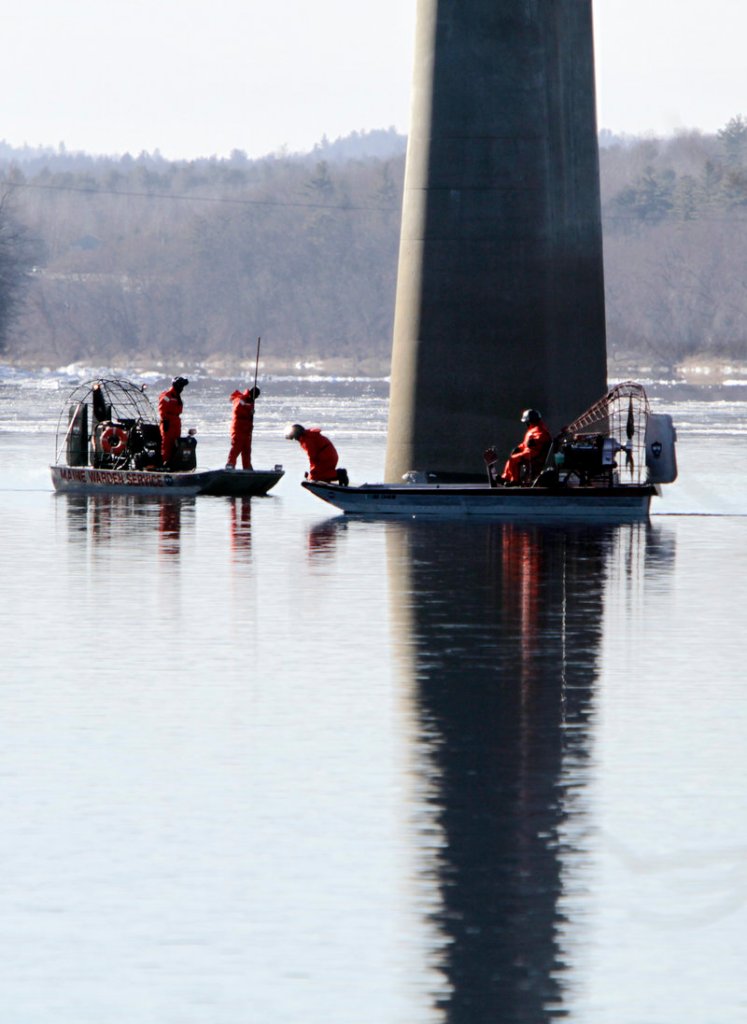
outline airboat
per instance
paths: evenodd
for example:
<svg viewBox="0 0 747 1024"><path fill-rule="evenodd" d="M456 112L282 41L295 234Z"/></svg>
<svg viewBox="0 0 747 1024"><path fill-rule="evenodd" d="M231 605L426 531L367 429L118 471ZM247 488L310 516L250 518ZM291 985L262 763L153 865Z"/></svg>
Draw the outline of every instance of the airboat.
<svg viewBox="0 0 747 1024"><path fill-rule="evenodd" d="M161 456L161 437L157 416L144 387L126 380L98 378L78 385L69 395L63 406L57 426L54 464L50 466L53 485L57 492L80 493L107 492L152 495L186 496L203 495L228 496L265 496L285 474L281 465L269 470L197 469L195 433L191 431L179 439L168 466L164 465Z"/></svg>
<svg viewBox="0 0 747 1024"><path fill-rule="evenodd" d="M524 478L518 486L502 486L496 467L502 463L494 448L485 451L486 476L475 481L437 472L408 472L401 483L382 483L351 486L307 480L301 483L312 494L351 516L467 516L537 520L583 520L614 522L641 521L648 517L652 498L661 494L661 486L677 479L676 432L670 415L653 412L643 385L628 381L616 385L555 437L540 472Z"/></svg>

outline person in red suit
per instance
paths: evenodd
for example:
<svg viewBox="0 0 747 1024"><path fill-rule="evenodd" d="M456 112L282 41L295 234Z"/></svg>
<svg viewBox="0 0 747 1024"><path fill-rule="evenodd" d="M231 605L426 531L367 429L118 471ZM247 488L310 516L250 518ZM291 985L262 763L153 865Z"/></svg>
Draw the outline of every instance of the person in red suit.
<svg viewBox="0 0 747 1024"><path fill-rule="evenodd" d="M542 470L552 442L552 437L539 412L534 409L527 409L522 414L521 421L528 427L521 443L513 450L504 467L502 478L504 484L513 485L532 481Z"/></svg>
<svg viewBox="0 0 747 1024"><path fill-rule="evenodd" d="M328 482L336 481L347 484L347 473L343 470L337 470L338 453L331 441L317 428L306 428L297 423L289 426L286 431L285 437L290 440L297 440L309 458L309 470L305 475L306 479Z"/></svg>
<svg viewBox="0 0 747 1024"><path fill-rule="evenodd" d="M233 412L231 426L231 445L225 469L235 469L239 455L241 456L243 470L252 470L251 453L255 402L260 393L260 389L256 386L242 391L236 390L231 394L230 399L233 405Z"/></svg>
<svg viewBox="0 0 747 1024"><path fill-rule="evenodd" d="M159 395L158 407L161 435L161 452L163 464L167 467L173 454L175 446L181 435L181 414L183 410L183 405L181 394L183 390L189 383L188 379L178 376L173 379L170 387Z"/></svg>

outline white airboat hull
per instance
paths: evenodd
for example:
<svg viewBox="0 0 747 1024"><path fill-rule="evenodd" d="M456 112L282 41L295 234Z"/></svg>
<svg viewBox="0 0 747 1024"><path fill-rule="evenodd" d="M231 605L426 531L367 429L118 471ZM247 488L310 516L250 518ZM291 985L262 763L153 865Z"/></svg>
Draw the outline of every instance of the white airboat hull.
<svg viewBox="0 0 747 1024"><path fill-rule="evenodd" d="M50 467L53 485L56 491L66 493L119 493L151 495L187 496L202 495L225 496L264 496L284 475L283 469L263 470L226 470L222 469L184 472L168 472L124 469L120 470L54 465Z"/></svg>
<svg viewBox="0 0 747 1024"><path fill-rule="evenodd" d="M572 487L559 489L538 487L494 488L484 484L366 484L350 487L305 480L301 485L317 497L349 515L370 517L399 516L506 518L526 520L629 522L642 521L648 517L651 497L659 492L654 485L599 487Z"/></svg>

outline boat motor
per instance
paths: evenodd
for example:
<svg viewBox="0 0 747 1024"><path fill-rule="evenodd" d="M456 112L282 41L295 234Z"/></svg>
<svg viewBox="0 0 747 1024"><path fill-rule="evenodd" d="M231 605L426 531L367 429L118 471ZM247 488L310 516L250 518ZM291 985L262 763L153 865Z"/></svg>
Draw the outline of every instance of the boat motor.
<svg viewBox="0 0 747 1024"><path fill-rule="evenodd" d="M138 421L133 428L130 434L130 443L129 448L133 467L139 470L160 468L162 464L161 451L161 435L159 427L155 424Z"/></svg>
<svg viewBox="0 0 747 1024"><path fill-rule="evenodd" d="M179 438L175 445L173 453L169 461L169 467L172 471L179 472L186 472L196 469L197 462L196 457L196 447L197 441L195 436L196 432L194 428L189 431L187 435Z"/></svg>
<svg viewBox="0 0 747 1024"><path fill-rule="evenodd" d="M556 466L560 472L568 475L575 474L583 485L596 478L607 478L611 483L613 471L616 467L615 456L624 448L613 438L601 433L594 434L576 434L563 437L559 442L555 457Z"/></svg>

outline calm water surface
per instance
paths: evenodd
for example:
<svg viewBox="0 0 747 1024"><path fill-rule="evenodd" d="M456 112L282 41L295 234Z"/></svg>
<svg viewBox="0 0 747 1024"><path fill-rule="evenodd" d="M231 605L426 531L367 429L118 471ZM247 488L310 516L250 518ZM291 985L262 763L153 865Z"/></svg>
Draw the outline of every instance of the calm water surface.
<svg viewBox="0 0 747 1024"><path fill-rule="evenodd" d="M676 416L681 476L644 526L563 528L468 522L346 521L301 490L302 452L281 438L286 420L322 425L333 436L354 483L382 477L387 386L376 381L266 381L255 439L255 465L285 464L287 476L267 499L142 500L53 496L48 475L57 417L73 375L34 376L0 371L1 737L0 1004L8 1024L547 1024L735 1024L747 1020L747 782L744 609L747 604L747 423L744 386L702 395L653 383L656 408ZM226 456L230 383L195 379L186 393L185 426L198 426L200 465L222 465Z"/></svg>

